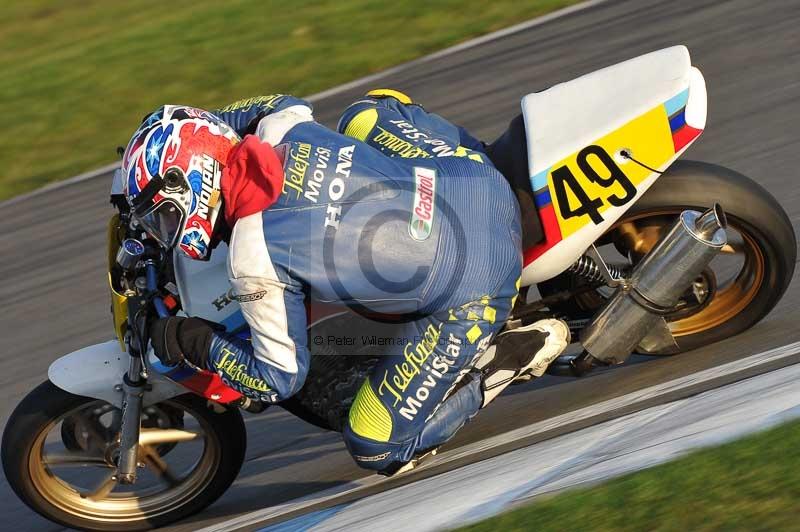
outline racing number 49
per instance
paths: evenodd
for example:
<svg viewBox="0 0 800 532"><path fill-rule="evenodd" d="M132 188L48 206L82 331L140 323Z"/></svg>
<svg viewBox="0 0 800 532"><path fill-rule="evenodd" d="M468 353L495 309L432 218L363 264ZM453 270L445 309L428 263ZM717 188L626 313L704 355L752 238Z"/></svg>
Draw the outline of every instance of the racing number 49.
<svg viewBox="0 0 800 532"><path fill-rule="evenodd" d="M604 199L613 206L620 206L624 205L633 199L637 193L637 189L612 158L600 145L590 145L581 150L575 158L579 169L590 181L606 188L610 188L614 183L618 183L623 187L624 195L620 196L613 194ZM562 219L588 215L595 224L603 223L603 219L599 211L604 204L602 198L590 198L570 169L564 165L551 172L553 185ZM607 177L600 176L589 161L589 156L594 156L610 172ZM578 201L579 206L573 209L570 204L567 192L568 187Z"/></svg>

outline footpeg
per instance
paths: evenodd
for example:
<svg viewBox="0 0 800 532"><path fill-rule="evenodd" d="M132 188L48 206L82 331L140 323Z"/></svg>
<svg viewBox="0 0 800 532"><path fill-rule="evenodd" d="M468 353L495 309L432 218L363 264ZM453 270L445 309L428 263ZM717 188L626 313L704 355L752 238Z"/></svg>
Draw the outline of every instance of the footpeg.
<svg viewBox="0 0 800 532"><path fill-rule="evenodd" d="M563 355L557 358L547 369L547 374L565 377L580 377L585 375L597 367L607 366L608 364L592 356L585 351L580 354L573 354Z"/></svg>

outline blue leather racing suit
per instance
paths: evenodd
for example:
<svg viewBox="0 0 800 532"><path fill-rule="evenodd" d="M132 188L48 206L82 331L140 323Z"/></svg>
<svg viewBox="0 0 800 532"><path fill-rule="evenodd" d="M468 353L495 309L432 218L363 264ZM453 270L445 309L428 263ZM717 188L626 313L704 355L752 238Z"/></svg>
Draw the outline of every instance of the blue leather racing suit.
<svg viewBox="0 0 800 532"><path fill-rule="evenodd" d="M275 95L238 102L216 113L241 133L254 133L273 146L284 161L284 186L279 200L262 212L237 220L229 241L229 274L234 294L251 329L251 343L226 333L214 333L208 366L244 395L273 403L288 398L302 387L310 364L305 301L342 302L366 316L383 313L403 316L393 340L385 343L381 359L355 397L344 433L346 445L360 466L387 471L448 440L482 405L479 373L469 369L505 323L518 292L521 263L519 210L507 181L485 156L483 145L465 131L392 91L381 91L356 102L345 111L335 132L313 121L311 105L294 97Z"/></svg>

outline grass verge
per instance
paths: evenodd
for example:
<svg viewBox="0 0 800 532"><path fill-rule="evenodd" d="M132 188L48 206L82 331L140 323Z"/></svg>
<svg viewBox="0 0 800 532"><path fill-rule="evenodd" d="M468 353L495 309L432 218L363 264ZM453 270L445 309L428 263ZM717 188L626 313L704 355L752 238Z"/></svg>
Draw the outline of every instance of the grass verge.
<svg viewBox="0 0 800 532"><path fill-rule="evenodd" d="M680 459L619 478L597 486L562 493L461 529L465 532L537 530L542 531L621 531L800 530L800 421L788 424L717 447L698 451Z"/></svg>
<svg viewBox="0 0 800 532"><path fill-rule="evenodd" d="M492 1L468 0L411 1L389 4L373 0L307 1L176 0L171 2L82 0L73 2L10 0L4 4L0 28L0 114L7 122L0 132L0 200L115 160L115 146L124 145L143 115L163 103L187 103L212 109L242 97L274 92L310 94L564 6L577 0Z"/></svg>

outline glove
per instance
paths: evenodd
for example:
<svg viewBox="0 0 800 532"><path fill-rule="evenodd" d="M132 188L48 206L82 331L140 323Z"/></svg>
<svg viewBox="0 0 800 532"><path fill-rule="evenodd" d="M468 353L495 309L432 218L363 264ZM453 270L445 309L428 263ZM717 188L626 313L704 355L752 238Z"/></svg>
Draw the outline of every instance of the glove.
<svg viewBox="0 0 800 532"><path fill-rule="evenodd" d="M198 367L205 369L209 355L210 345L214 332L224 331L226 329L221 325L201 318L169 317L156 320L151 324L149 332L154 352L161 362L169 366L174 366L185 360Z"/></svg>

